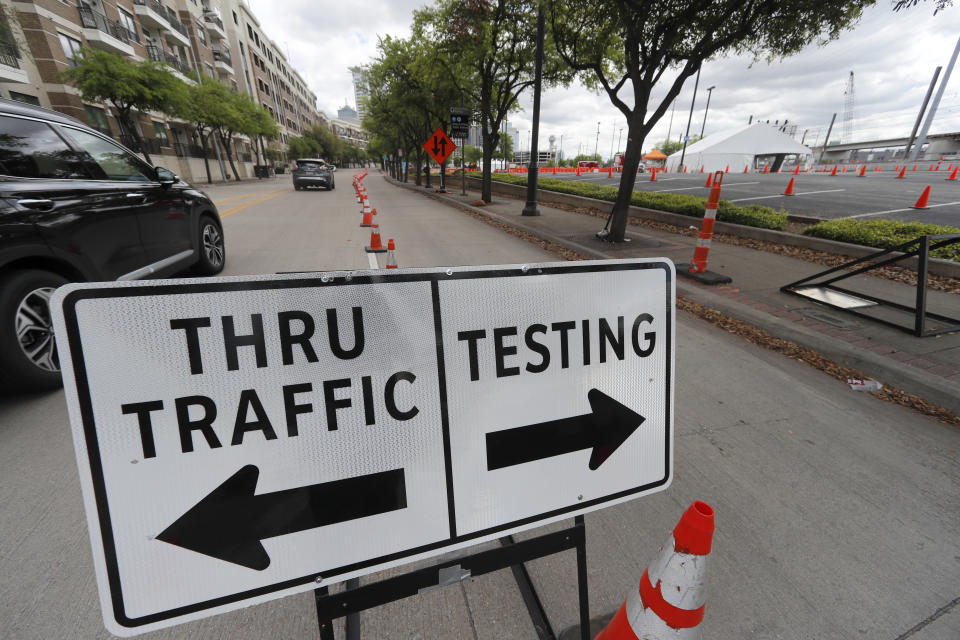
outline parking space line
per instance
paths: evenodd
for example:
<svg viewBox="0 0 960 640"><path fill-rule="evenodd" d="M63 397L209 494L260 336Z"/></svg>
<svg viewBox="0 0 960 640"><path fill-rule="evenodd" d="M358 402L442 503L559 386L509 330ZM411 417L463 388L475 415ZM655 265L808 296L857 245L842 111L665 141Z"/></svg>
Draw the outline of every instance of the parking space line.
<svg viewBox="0 0 960 640"><path fill-rule="evenodd" d="M728 200L730 202L738 202L783 197L782 193L773 195L743 198ZM797 196L823 193L840 192L845 191L845 189L835 189L831 190L823 190L799 193L794 194Z"/></svg>
<svg viewBox="0 0 960 640"><path fill-rule="evenodd" d="M710 187L700 186L680 188L662 189L654 191L650 191L653 193L666 192L687 190L704 189ZM751 185L760 184L760 182L748 182L746 183L731 183L721 185L725 188L745 185Z"/></svg>
<svg viewBox="0 0 960 640"><path fill-rule="evenodd" d="M914 210L912 206L905 208L860 214L850 216L846 216L846 219L858 218L892 213L903 212ZM954 202L929 205L927 208L934 208L938 207L956 205L960 204L960 201Z"/></svg>

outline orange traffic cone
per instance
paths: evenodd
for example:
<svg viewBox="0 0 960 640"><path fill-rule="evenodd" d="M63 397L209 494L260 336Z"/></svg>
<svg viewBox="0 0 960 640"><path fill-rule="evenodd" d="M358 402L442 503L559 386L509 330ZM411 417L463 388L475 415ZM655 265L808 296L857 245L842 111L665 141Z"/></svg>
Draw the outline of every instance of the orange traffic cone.
<svg viewBox="0 0 960 640"><path fill-rule="evenodd" d="M913 167L912 171L915 172L917 171L917 165L916 163Z"/></svg>
<svg viewBox="0 0 960 640"><path fill-rule="evenodd" d="M858 177L865 177L866 171L866 165L863 165L860 170L858 174Z"/></svg>
<svg viewBox="0 0 960 640"><path fill-rule="evenodd" d="M651 170L650 175L651 173L650 181L656 181L657 179L657 172L656 168L655 168Z"/></svg>
<svg viewBox="0 0 960 640"><path fill-rule="evenodd" d="M700 173L704 173L704 165L701 165L700 172Z"/></svg>
<svg viewBox="0 0 960 640"><path fill-rule="evenodd" d="M882 170L880 166L878 165L876 165L874 171L877 172L881 172Z"/></svg>
<svg viewBox="0 0 960 640"><path fill-rule="evenodd" d="M932 163L927 171L932 172L934 170L934 166Z"/></svg>
<svg viewBox="0 0 960 640"><path fill-rule="evenodd" d="M749 165L745 165L744 172L744 173L748 173L749 167Z"/></svg>
<svg viewBox="0 0 960 640"><path fill-rule="evenodd" d="M372 218L373 214L372 211L364 211L363 214L362 221L360 227L370 227L373 225Z"/></svg>
<svg viewBox="0 0 960 640"><path fill-rule="evenodd" d="M904 165L900 170L899 174L895 177L899 179L903 179L905 178L906 166Z"/></svg>
<svg viewBox="0 0 960 640"><path fill-rule="evenodd" d="M372 208L372 215L375 216L377 215L377 210L376 208Z"/></svg>
<svg viewBox="0 0 960 640"><path fill-rule="evenodd" d="M369 253L382 253L387 251L382 244L379 231L379 225L373 223L372 227L370 241L370 246L365 247L365 251Z"/></svg>
<svg viewBox="0 0 960 640"><path fill-rule="evenodd" d="M900 171L901 166L899 164L895 167L894 171Z"/></svg>
<svg viewBox="0 0 960 640"><path fill-rule="evenodd" d="M958 179L958 171L960 171L960 165L956 166L958 167L955 167L950 175L946 180L955 181Z"/></svg>
<svg viewBox="0 0 960 640"><path fill-rule="evenodd" d="M842 173L846 173L847 171L847 166L844 166L842 170Z"/></svg>
<svg viewBox="0 0 960 640"><path fill-rule="evenodd" d="M713 182L712 177L713 173L709 174L706 182L705 187L711 187Z"/></svg>
<svg viewBox="0 0 960 640"><path fill-rule="evenodd" d="M727 164L724 173L728 173L730 172L730 168L729 164Z"/></svg>
<svg viewBox="0 0 960 640"><path fill-rule="evenodd" d="M794 175L798 175L800 171L801 165L798 164L795 169L793 173Z"/></svg>
<svg viewBox="0 0 960 640"><path fill-rule="evenodd" d="M638 588L633 589L605 629L596 636L595 640L639 640L692 639L701 637L699 627L704 617L706 596L705 585L707 557L711 551L714 528L714 509L705 502L695 501L685 512L668 540L661 548L658 556L643 573Z"/></svg>
<svg viewBox="0 0 960 640"><path fill-rule="evenodd" d="M397 260L395 254L395 246L394 239L390 238L387 245L387 252L385 268L388 269L394 269L398 268Z"/></svg>
<svg viewBox="0 0 960 640"><path fill-rule="evenodd" d="M788 196L794 196L794 184L795 178L791 177L787 187L783 195Z"/></svg>
<svg viewBox="0 0 960 640"><path fill-rule="evenodd" d="M832 176L836 176L838 172L838 165L834 165L832 170L830 174Z"/></svg>
<svg viewBox="0 0 960 640"><path fill-rule="evenodd" d="M921 195L916 202L911 208L920 209L927 209L928 200L931 189L931 186L928 185L924 190Z"/></svg>
<svg viewBox="0 0 960 640"><path fill-rule="evenodd" d="M769 164L765 164L763 172L764 174L768 174L769 172Z"/></svg>

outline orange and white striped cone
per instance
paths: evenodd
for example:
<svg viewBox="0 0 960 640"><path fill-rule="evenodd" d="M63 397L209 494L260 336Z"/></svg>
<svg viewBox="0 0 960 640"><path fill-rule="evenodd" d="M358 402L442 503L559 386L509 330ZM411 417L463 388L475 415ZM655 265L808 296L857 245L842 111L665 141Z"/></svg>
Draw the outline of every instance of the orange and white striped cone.
<svg viewBox="0 0 960 640"><path fill-rule="evenodd" d="M364 197L363 202L362 213L364 217L368 214L372 215L372 212L369 201L370 198Z"/></svg>
<svg viewBox="0 0 960 640"><path fill-rule="evenodd" d="M387 249L383 247L379 231L379 225L373 223L372 227L370 241L370 245L364 248L367 253L383 253L387 251Z"/></svg>
<svg viewBox="0 0 960 640"><path fill-rule="evenodd" d="M713 185L708 200L701 228L689 270L684 274L705 284L715 284L728 283L732 281L730 277L706 270L707 264L720 197L723 176L723 172L718 171L714 177Z"/></svg>
<svg viewBox="0 0 960 640"><path fill-rule="evenodd" d="M638 588L632 591L605 629L596 636L595 640L699 640L702 636L701 624L704 618L706 597L705 590L707 558L711 550L714 528L714 509L705 502L695 501L682 516L671 536L661 548L658 556L644 572Z"/></svg>
<svg viewBox="0 0 960 640"><path fill-rule="evenodd" d="M365 211L362 215L362 221L360 225L362 227L372 227L373 225L372 211Z"/></svg>
<svg viewBox="0 0 960 640"><path fill-rule="evenodd" d="M387 251L385 269L397 269L398 265L395 253L395 244L394 239L390 238L387 244Z"/></svg>

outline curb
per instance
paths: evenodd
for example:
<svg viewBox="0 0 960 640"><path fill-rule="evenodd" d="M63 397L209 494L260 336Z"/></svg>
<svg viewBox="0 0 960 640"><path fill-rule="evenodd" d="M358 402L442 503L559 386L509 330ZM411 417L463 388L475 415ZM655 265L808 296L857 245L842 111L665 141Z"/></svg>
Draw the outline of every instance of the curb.
<svg viewBox="0 0 960 640"><path fill-rule="evenodd" d="M677 293L714 309L732 318L748 323L765 330L779 338L791 341L812 349L840 364L867 372L885 384L922 397L960 415L960 396L957 392L957 386L938 376L914 367L908 367L872 352L824 335L795 323L729 300L720 295L678 278L676 287ZM392 184L430 196L457 208L463 208L489 219L506 224L542 239L579 252L596 259L607 259L611 257L602 251L576 243L543 231L516 224L513 220L501 217L444 195L425 191L413 185L398 182L384 174L385 179Z"/></svg>
<svg viewBox="0 0 960 640"><path fill-rule="evenodd" d="M760 241L772 242L857 258L864 257L880 251L880 249L832 240L800 235L786 232L717 221L715 225L715 231ZM613 203L602 200L538 189L538 201L545 204L554 203L593 208L609 207ZM629 207L629 215L633 217L653 220L682 227L698 224L701 220L690 216L633 206ZM949 277L960 278L960 263L937 258L929 258L929 273ZM501 195L526 197L526 187L493 181L492 191ZM468 186L478 187L480 181L476 178L467 177ZM917 261L916 257L902 261L903 266L915 266ZM891 253L890 257L903 254Z"/></svg>

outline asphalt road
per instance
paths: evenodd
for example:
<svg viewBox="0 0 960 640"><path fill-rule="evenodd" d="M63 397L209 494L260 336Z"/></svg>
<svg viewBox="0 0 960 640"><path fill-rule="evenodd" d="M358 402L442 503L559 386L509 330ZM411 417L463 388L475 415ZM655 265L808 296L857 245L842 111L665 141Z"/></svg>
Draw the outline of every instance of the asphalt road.
<svg viewBox="0 0 960 640"><path fill-rule="evenodd" d="M929 165L915 172L908 170L904 179L897 179L891 167L875 173L871 164L864 178L859 177L851 170L834 176L818 173L805 173L795 176L786 173L776 174L742 173L733 170L724 176L721 197L733 203L764 205L799 216L822 219L850 218L913 221L960 227L960 180L949 181L945 163L940 171L929 172ZM655 182L651 182L649 172L638 176L635 185L635 191L687 194L706 197L711 190L705 186L707 174L659 174ZM585 174L578 177L574 174L546 174L545 177L607 185L619 185L620 177L616 174L610 179L602 172L597 174ZM931 188L927 210L911 209L928 184ZM783 196L791 177L795 177L794 196Z"/></svg>
<svg viewBox="0 0 960 640"><path fill-rule="evenodd" d="M717 511L717 531L708 567L705 638L848 638L942 640L960 638L960 431L851 389L806 365L743 342L682 313L677 321L675 481L668 491L586 516L591 613L607 613L620 605L692 499L706 499ZM72 443L62 392L0 399L0 571L5 578L0 589L0 636L18 639L104 638ZM294 192L286 178L209 189L224 215L229 275L297 270L368 268L367 229L361 229L346 170L339 171L339 188L332 192ZM396 238L400 266L533 262L553 259L540 249L421 196L389 186L373 173L367 180L384 236ZM361 626L364 638L536 638L510 572L502 571L362 613ZM318 638L311 594L300 594L144 636L151 638ZM568 552L529 563L531 575L555 632L577 621L574 554Z"/></svg>

